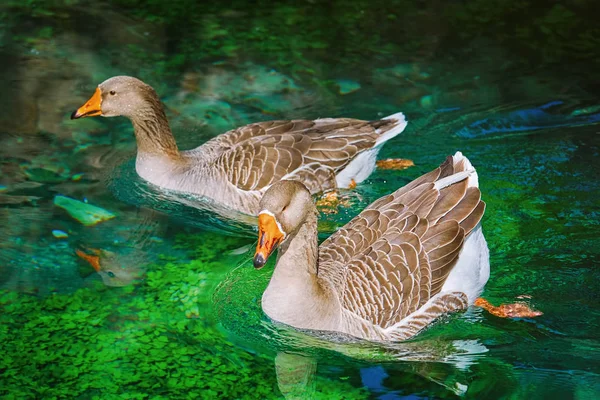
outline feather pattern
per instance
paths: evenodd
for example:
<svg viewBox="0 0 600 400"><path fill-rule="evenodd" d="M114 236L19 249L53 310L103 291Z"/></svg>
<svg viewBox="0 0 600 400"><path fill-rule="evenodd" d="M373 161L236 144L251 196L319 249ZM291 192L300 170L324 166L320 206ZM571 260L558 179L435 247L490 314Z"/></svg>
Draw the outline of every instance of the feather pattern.
<svg viewBox="0 0 600 400"><path fill-rule="evenodd" d="M258 203L265 190L274 183L282 179L297 180L303 183L313 194L337 188L336 177L354 160L362 153L379 148L383 136L392 133L395 137L403 128L406 121L402 119L386 119L379 121L364 121L344 118L336 119L270 121L251 124L225 133L192 150L180 152L183 161L180 181L160 179L159 185L209 197L232 208L250 214L259 212Z"/></svg>
<svg viewBox="0 0 600 400"><path fill-rule="evenodd" d="M348 119L323 119L312 121L297 120L291 121L271 121L252 124L221 135L204 145L218 154L215 158L215 165L225 171L228 182L245 191L263 191L276 181L283 179L299 179L313 192L317 192L336 188L335 175L345 168L357 154L374 147L381 132L376 129L389 128L395 126L392 119L385 125L377 124L378 128L371 122Z"/></svg>
<svg viewBox="0 0 600 400"><path fill-rule="evenodd" d="M197 181L205 180L214 183L209 185L194 184L192 190L196 190L198 194L212 197L234 208L249 214L255 214L259 211L258 202L265 191L274 183L283 179L301 181L313 194L337 188L336 178L354 160L362 153L378 148L381 144L381 137L399 128L406 121L391 118L378 121L365 121L350 119L322 119L311 121L304 120L259 122L238 128L214 138L200 147L183 155L197 159L205 160L192 167L192 174ZM213 189L209 192L202 191L209 187Z"/></svg>

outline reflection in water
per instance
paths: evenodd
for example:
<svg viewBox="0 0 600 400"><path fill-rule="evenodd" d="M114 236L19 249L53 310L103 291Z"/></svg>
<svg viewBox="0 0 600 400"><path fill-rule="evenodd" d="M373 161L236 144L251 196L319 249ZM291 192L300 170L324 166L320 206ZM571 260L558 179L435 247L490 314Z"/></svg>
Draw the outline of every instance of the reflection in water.
<svg viewBox="0 0 600 400"><path fill-rule="evenodd" d="M293 343L294 353L287 351L279 351L274 360L279 388L286 399L311 398L316 391L314 376L321 350L325 349L338 352L354 359L367 361L371 363L403 363L407 372L418 374L431 381L458 395L463 395L467 392L469 384L465 376L478 361L489 350L477 340L458 340L454 341L424 340L412 342L377 345L354 341L347 344L339 343L335 344L329 343L333 337L329 336L320 341L314 341L306 337L294 337L277 338L285 341L286 345L291 345L293 340L301 340L301 343ZM373 386L373 373L368 378L363 367L360 374L364 385L375 391L384 391L383 381ZM372 372L377 371L380 377L386 374L384 368L365 367ZM306 352L306 349L321 349L318 351Z"/></svg>
<svg viewBox="0 0 600 400"><path fill-rule="evenodd" d="M142 278L147 261L143 259L143 255L139 249L131 249L131 253L118 253L102 249L88 248L82 247L76 250L76 254L81 258L89 263L100 276L104 284L108 286L120 287L129 285Z"/></svg>
<svg viewBox="0 0 600 400"><path fill-rule="evenodd" d="M59 223L47 219L48 213L53 213L51 208L0 208L0 215L6 223L0 228L0 282L3 288L34 294L45 295L55 292L69 292L91 284L90 274L94 271L83 267L77 260L76 253L88 261L108 286L124 286L142 278L148 265L156 261L158 253L165 250L164 234L166 229L165 217L156 212L143 209L128 211L123 210L115 220L106 221L94 226L83 226L74 220L66 219Z"/></svg>
<svg viewBox="0 0 600 400"><path fill-rule="evenodd" d="M309 356L305 356L301 354L285 352L279 352L275 358L275 369L277 376L277 381L279 389L286 399L308 399L312 398L315 392L315 375L317 367L316 359Z"/></svg>
<svg viewBox="0 0 600 400"><path fill-rule="evenodd" d="M99 226L91 237L86 235L81 241L75 251L78 256L88 262L100 276L105 285L118 287L126 286L142 279L149 265L156 261L157 255L162 243L166 227L166 218L157 212L141 208L127 216L121 215L118 225L109 223Z"/></svg>

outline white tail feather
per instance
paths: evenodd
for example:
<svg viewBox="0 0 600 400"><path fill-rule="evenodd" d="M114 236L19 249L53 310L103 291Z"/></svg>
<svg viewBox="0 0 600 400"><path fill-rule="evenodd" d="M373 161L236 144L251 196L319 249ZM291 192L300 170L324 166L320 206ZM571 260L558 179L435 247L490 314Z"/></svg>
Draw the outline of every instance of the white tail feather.
<svg viewBox="0 0 600 400"><path fill-rule="evenodd" d="M467 178L469 179L468 184L469 187L478 187L478 176L476 171L469 160L459 151L454 154L453 159L454 165L464 160L465 170L441 179L435 182L435 188L440 190L453 184L461 181Z"/></svg>
<svg viewBox="0 0 600 400"><path fill-rule="evenodd" d="M453 158L455 166L458 162L464 160L465 166L465 170L472 170L472 172L469 176L469 180L468 185L470 187L478 187L478 177L477 173L475 169L467 157L466 157L459 151L458 151L454 154Z"/></svg>
<svg viewBox="0 0 600 400"><path fill-rule="evenodd" d="M381 145L390 139L398 135L405 129L407 125L407 121L405 115L401 112L400 112L381 118L384 120L392 119L396 120L395 126L377 138L376 142L375 147L377 147Z"/></svg>

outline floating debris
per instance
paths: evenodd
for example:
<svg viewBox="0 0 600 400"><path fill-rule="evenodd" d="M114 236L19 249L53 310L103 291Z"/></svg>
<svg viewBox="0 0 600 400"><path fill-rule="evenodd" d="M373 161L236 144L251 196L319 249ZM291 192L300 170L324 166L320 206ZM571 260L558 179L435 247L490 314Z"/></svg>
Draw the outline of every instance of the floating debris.
<svg viewBox="0 0 600 400"><path fill-rule="evenodd" d="M65 196L57 195L54 199L54 204L59 207L65 210L75 219L86 226L92 226L103 221L114 218L116 215L99 207L94 206Z"/></svg>
<svg viewBox="0 0 600 400"><path fill-rule="evenodd" d="M0 192L6 191L8 190L7 186L4 185L0 185Z"/></svg>
<svg viewBox="0 0 600 400"><path fill-rule="evenodd" d="M69 235L65 232L61 230L52 230L52 235L56 238L61 239L68 238Z"/></svg>
<svg viewBox="0 0 600 400"><path fill-rule="evenodd" d="M481 307L495 316L503 318L534 318L543 315L543 313L532 308L528 305L526 303L520 302L509 304L502 304L499 306L494 306L486 300L482 298L478 298L474 303L474 305Z"/></svg>
<svg viewBox="0 0 600 400"><path fill-rule="evenodd" d="M340 196L337 191L332 191L325 193L316 201L316 205L319 211L324 214L338 214L338 207L342 206L347 208L351 206L351 204L347 196Z"/></svg>
<svg viewBox="0 0 600 400"><path fill-rule="evenodd" d="M343 79L336 79L335 81L338 87L338 93L342 95L346 95L357 91L361 89L361 84L355 81Z"/></svg>
<svg viewBox="0 0 600 400"><path fill-rule="evenodd" d="M77 181L81 180L84 174L82 173L77 173L79 174L74 174L71 178L72 181Z"/></svg>
<svg viewBox="0 0 600 400"><path fill-rule="evenodd" d="M415 165L413 161L408 159L385 159L383 160L378 160L376 163L377 167L381 169L396 170L402 170L406 169Z"/></svg>

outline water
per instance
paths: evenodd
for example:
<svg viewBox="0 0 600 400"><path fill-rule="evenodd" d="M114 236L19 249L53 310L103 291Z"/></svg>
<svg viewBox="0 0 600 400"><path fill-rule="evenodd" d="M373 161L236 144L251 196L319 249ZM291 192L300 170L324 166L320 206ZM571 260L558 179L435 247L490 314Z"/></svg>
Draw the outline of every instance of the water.
<svg viewBox="0 0 600 400"><path fill-rule="evenodd" d="M290 398L524 398L591 399L600 396L599 212L600 160L599 37L591 1L562 6L545 2L454 2L450 5L416 2L307 2L302 4L200 5L185 0L174 5L121 1L88 3L77 1L4 2L0 9L0 132L0 238L0 372L0 395L7 398L280 398L283 391ZM136 75L155 87L161 96L181 148L192 148L224 131L249 122L278 118L341 116L372 119L403 110L410 122L405 132L384 146L379 158L404 157L417 165L404 171L378 171L349 195L350 205L333 214L323 214L320 228L323 239L370 202L438 165L447 155L461 149L477 168L487 209L483 224L491 255L491 276L483 296L496 304L514 302L520 297L545 314L535 319L501 320L477 308L445 317L410 342L385 347L327 335L312 336L271 323L263 315L258 304L273 265L256 272L248 262L255 242L255 228L196 199L156 191L134 176L132 160L136 147L130 124L122 118L69 120L67 116L90 96L98 83L115 74ZM94 226L84 226L52 203L59 193L114 212L116 217ZM80 248L110 251L117 255L102 269L120 274L134 267L142 271L123 286L112 286L74 253ZM52 236L53 229L67 233L67 238Z"/></svg>

